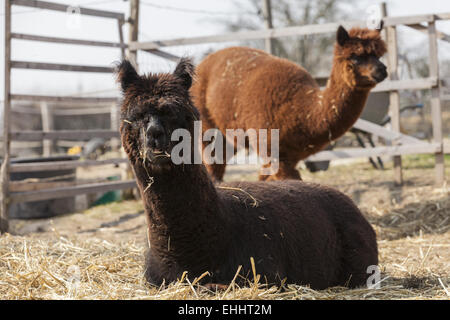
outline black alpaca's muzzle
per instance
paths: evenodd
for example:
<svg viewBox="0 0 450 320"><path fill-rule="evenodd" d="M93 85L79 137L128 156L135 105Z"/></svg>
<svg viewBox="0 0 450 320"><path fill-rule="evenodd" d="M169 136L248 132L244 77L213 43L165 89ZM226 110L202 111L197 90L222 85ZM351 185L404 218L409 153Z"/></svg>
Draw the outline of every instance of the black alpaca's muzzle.
<svg viewBox="0 0 450 320"><path fill-rule="evenodd" d="M148 151L146 155L152 163L162 163L170 161L169 142L168 136L161 122L156 118L151 118L147 126L145 134L146 136L145 142Z"/></svg>

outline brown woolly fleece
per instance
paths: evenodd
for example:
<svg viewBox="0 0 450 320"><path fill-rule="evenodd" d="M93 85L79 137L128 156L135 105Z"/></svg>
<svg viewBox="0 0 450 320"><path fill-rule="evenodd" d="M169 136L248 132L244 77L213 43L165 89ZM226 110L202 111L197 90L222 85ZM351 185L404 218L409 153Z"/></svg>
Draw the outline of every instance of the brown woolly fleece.
<svg viewBox="0 0 450 320"><path fill-rule="evenodd" d="M232 280L239 266L243 266L240 276L252 278L250 258L254 258L257 273L270 284L279 284L286 277L288 283L305 284L317 289L340 285L357 286L364 285L368 276L366 267L378 264L376 234L358 209L348 197L333 189L296 180L284 181L231 183L215 187L203 164L175 164L167 157L159 157L165 152L170 155L175 143L168 138L176 128L187 129L193 136L194 122L199 116L189 97L193 68L189 60L183 58L173 74L163 74L139 76L128 61L122 62L117 71L124 97L121 109L122 122L120 130L123 145L135 174L144 204L148 227L149 247L146 258L145 276L149 282L156 285L167 284L180 278L185 270L191 280L207 271L211 274L203 279L203 283L228 284ZM239 276L238 283L245 283Z"/></svg>
<svg viewBox="0 0 450 320"><path fill-rule="evenodd" d="M339 27L334 53L333 67L326 88L321 91L315 81L305 69L290 61L267 54L263 51L244 47L233 47L221 50L206 57L196 68L197 77L191 89L194 103L199 109L203 123L203 131L216 127L225 135L225 129L280 129L280 169L276 175L259 177L263 180L274 180L291 178L299 179L300 175L295 168L298 161L318 152L333 140L343 135L354 124L361 114L370 90L387 76L386 67L378 60L387 50L378 30L354 28L347 32L343 27ZM215 179L222 180L226 164L213 164L207 168Z"/></svg>

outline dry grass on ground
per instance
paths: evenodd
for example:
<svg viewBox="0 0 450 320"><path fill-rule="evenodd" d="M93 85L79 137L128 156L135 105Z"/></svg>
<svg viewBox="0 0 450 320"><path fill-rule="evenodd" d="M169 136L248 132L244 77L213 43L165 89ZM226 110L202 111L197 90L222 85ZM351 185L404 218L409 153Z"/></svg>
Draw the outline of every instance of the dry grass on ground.
<svg viewBox="0 0 450 320"><path fill-rule="evenodd" d="M350 196L358 205L377 231L383 282L380 289L360 289L332 288L318 292L302 286L288 285L284 290L250 282L247 287L239 288L232 283L226 292L214 292L200 288L188 274L183 279L164 288L151 287L146 284L143 277L143 256L145 248L145 222L140 201L126 201L93 208L84 212L48 220L22 221L12 221L12 234L0 236L0 297L7 299L265 299L450 299L450 187L433 188L432 157L409 157L404 163L405 187L399 188L392 183L393 173L391 167L382 172L373 170L367 163L331 167L328 171L314 174L302 171L304 180L332 185ZM229 170L227 179L256 179L256 171L236 167Z"/></svg>

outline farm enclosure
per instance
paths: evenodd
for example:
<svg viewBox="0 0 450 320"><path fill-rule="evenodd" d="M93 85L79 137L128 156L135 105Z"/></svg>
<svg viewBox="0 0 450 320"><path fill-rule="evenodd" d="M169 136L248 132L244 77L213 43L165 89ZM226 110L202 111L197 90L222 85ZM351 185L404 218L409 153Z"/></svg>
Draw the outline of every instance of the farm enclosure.
<svg viewBox="0 0 450 320"><path fill-rule="evenodd" d="M332 185L351 196L362 209L378 233L381 265L389 278L380 291L333 289L322 292L314 292L310 289L294 287L283 296L272 288L231 290L227 298L364 298L446 298L448 294L449 277L448 262L448 219L449 214L448 187L434 189L432 176L444 178L443 137L439 130L442 112L435 98L431 107L433 114L434 141L420 146L385 147L374 150L361 150L359 156L382 154L398 156L404 152L438 154L437 171L433 174L433 157L407 157L403 164L404 188L397 188L391 180L399 180L399 162L382 173L372 170L365 164L358 164L351 167L332 167L330 171L306 176L306 180ZM2 245L0 273L8 276L8 280L1 280L7 290L4 297L45 298L53 297L100 298L198 298L217 298L210 292L193 293L187 280L164 291L147 287L143 282L141 265L145 241L144 221L139 202L123 202L56 219L26 222L13 220L10 231L14 236L1 237ZM387 90L395 101L396 92L406 89L431 89L434 93L439 92L441 82L436 74L424 79L394 80L376 90ZM404 23L429 32L432 49L438 35L432 27L436 19L448 19L448 15L443 14L397 19L398 24ZM322 32L334 32L337 24L316 26L302 26L291 29L250 32L245 37L272 37L290 33L301 35L311 29ZM165 54L161 49L166 46L206 40L202 38L155 42L144 44L130 43L130 48L141 48L160 55ZM40 133L11 133L11 138L46 140L72 136L73 132L51 132L43 129ZM78 265L81 270L81 289L74 293L67 282L69 265ZM254 168L235 168L225 178L239 180L254 179ZM334 151L317 154L316 160L339 158ZM83 134L110 138L118 133L97 131ZM66 195L72 188L46 191L47 195ZM399 108L394 101L394 125L399 124L399 117L395 115ZM77 192L93 192L90 188L76 186ZM124 161L120 159L96 163L101 164ZM93 162L80 162L75 166L87 166ZM223 42L237 35L223 35ZM84 172L88 176L94 171L94 167ZM346 150L343 155L350 155L356 151ZM392 29L396 24L392 22L386 25ZM31 196L42 198L42 192ZM431 27L427 29L422 22L427 22ZM59 165L75 167L74 163ZM387 134L378 128L377 134ZM174 55L166 54L170 58L175 59ZM93 256L99 258L87 261ZM135 185L131 182L127 187Z"/></svg>

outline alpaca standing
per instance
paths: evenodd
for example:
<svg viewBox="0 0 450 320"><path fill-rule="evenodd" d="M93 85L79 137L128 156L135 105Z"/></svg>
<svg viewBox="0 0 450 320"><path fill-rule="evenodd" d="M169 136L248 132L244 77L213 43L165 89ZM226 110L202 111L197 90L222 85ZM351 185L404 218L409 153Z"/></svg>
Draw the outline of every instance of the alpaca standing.
<svg viewBox="0 0 450 320"><path fill-rule="evenodd" d="M240 128L246 130L250 128L280 129L279 150L280 167L277 175L267 176L260 175L261 180L272 180L292 178L300 179L299 173L295 168L297 162L319 151L333 140L343 135L354 124L361 114L370 90L387 76L386 67L378 60L387 50L378 30L354 28L347 32L341 25L337 32L337 42L335 46L333 68L326 88L321 91L315 81L305 69L287 60L272 56L260 50L242 47L233 47L221 50L208 56L196 67L197 79L191 90L194 104L199 108L203 122L203 131L217 127L223 134L226 128ZM226 164L214 164L206 168L216 180L222 180Z"/></svg>
<svg viewBox="0 0 450 320"><path fill-rule="evenodd" d="M350 199L336 190L300 181L242 182L215 187L203 164L174 164L172 152L175 142L171 141L173 131L178 128L186 129L193 136L194 122L200 117L190 98L189 91L192 81L193 67L189 60L183 59L177 66L173 74L152 74L140 77L128 61L122 62L118 69L118 77L124 96L121 112L122 122L120 128L122 143L135 173L144 204L148 228L149 248L146 259L146 277L149 282L158 285L175 281L186 270L191 280L209 270L210 276L202 279L210 283L227 284L232 280L239 266L243 266L241 276L251 276L250 257L254 258L257 273L262 275L262 280L271 283L278 283L286 277L289 283L310 284L312 288L318 289L339 285L357 286L364 285L368 276L366 268L378 263L376 237L374 231Z"/></svg>

